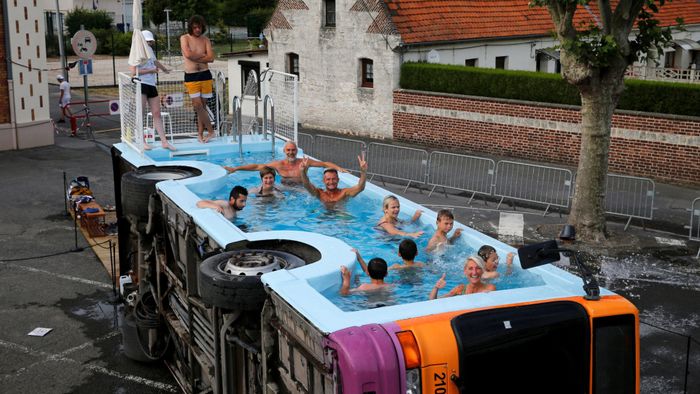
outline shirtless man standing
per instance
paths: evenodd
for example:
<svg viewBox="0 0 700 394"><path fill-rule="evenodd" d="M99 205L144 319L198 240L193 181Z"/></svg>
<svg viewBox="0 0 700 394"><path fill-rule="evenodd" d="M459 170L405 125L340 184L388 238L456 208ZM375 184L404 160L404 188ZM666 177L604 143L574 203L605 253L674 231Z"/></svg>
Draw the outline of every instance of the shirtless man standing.
<svg viewBox="0 0 700 394"><path fill-rule="evenodd" d="M191 99L193 107L197 115L198 122L198 142L206 143L213 137L214 133L207 111L205 107L207 99L212 97L213 85L212 76L207 64L214 62L214 53L209 39L202 34L206 31L206 26L203 16L195 15L188 20L188 34L184 34L180 38L181 49L184 60L185 82L185 87ZM205 139L203 134L205 126L208 133Z"/></svg>
<svg viewBox="0 0 700 394"><path fill-rule="evenodd" d="M339 179L337 170L329 168L324 171L323 180L326 190L318 188L311 184L307 174L309 166L307 158L302 159L301 170L301 177L303 186L314 196L318 198L324 203L328 204L332 204L357 195L364 190L366 183L367 164L363 153L358 159L361 172L357 185L347 188L338 188Z"/></svg>
<svg viewBox="0 0 700 394"><path fill-rule="evenodd" d="M302 159L297 158L298 149L296 144L292 141L288 141L284 146L283 150L285 154L285 159L279 160L264 164L250 164L234 167L223 166L230 173L238 171L261 171L266 167L270 167L276 170L282 178L283 183L301 183L301 169ZM334 163L318 161L306 158L309 167L326 167L341 172L348 172Z"/></svg>

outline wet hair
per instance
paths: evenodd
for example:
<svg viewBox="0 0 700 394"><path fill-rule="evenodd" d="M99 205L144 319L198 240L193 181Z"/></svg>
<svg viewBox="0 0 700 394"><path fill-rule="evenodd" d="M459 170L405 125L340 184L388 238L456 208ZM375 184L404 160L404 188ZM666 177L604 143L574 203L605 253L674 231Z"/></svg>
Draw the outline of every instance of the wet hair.
<svg viewBox="0 0 700 394"><path fill-rule="evenodd" d="M270 174L272 174L274 178L275 175L276 177L276 172L273 168L268 166L264 166L259 172L261 180L265 175Z"/></svg>
<svg viewBox="0 0 700 394"><path fill-rule="evenodd" d="M238 185L237 185L232 188L230 193L229 198L235 200L241 195L247 196L248 195L248 191L245 187Z"/></svg>
<svg viewBox="0 0 700 394"><path fill-rule="evenodd" d="M415 242L411 239L405 239L400 242L399 247L399 254L403 260L413 260L417 254L417 246Z"/></svg>
<svg viewBox="0 0 700 394"><path fill-rule="evenodd" d="M454 220L454 216L450 210L446 209L441 209L437 214L437 221L439 221L444 218L446 218Z"/></svg>
<svg viewBox="0 0 700 394"><path fill-rule="evenodd" d="M324 175L329 172L336 173L334 174L338 175L338 171L332 168L326 168L323 172Z"/></svg>
<svg viewBox="0 0 700 394"><path fill-rule="evenodd" d="M194 15L188 19L188 25L187 30L190 35L194 34L193 33L193 25L196 25L195 24L200 26L202 30L203 35L206 31L206 23L204 17L200 15Z"/></svg>
<svg viewBox="0 0 700 394"><path fill-rule="evenodd" d="M465 271L470 260L474 261L477 265L477 266L481 268L482 271L486 271L485 266L485 262L480 256L476 255L472 255L467 258L467 259L464 264Z"/></svg>
<svg viewBox="0 0 700 394"><path fill-rule="evenodd" d="M486 262L491 253L496 252L495 248L489 245L484 245L478 250L477 255L480 257Z"/></svg>
<svg viewBox="0 0 700 394"><path fill-rule="evenodd" d="M377 280L384 279L386 276L388 271L387 264L385 260L381 258L372 258L368 263L367 269L369 274L370 278Z"/></svg>
<svg viewBox="0 0 700 394"><path fill-rule="evenodd" d="M398 203L398 199L396 196L392 195L387 195L383 200L382 202L383 210L387 209L390 202L393 201L397 201Z"/></svg>

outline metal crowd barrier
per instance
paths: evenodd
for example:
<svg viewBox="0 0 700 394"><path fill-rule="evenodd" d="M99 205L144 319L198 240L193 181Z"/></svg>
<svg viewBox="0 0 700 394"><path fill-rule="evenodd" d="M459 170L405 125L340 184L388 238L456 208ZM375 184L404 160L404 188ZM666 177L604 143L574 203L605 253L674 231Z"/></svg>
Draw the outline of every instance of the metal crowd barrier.
<svg viewBox="0 0 700 394"><path fill-rule="evenodd" d="M573 176L570 170L560 168L507 161L499 161L496 166L494 196L501 197L497 210L505 198L535 203L545 204L546 208L543 216L547 214L549 208L553 206L565 208L569 208Z"/></svg>
<svg viewBox="0 0 700 394"><path fill-rule="evenodd" d="M367 155L368 172L371 176L370 181L377 175L383 178L386 177L408 182L404 191L404 193L413 182L421 183L425 183L429 156L426 150L397 146L379 143L369 143Z"/></svg>
<svg viewBox="0 0 700 394"><path fill-rule="evenodd" d="M432 186L429 197L437 187L442 187L444 193L446 188L471 192L468 204L470 204L476 193L491 196L493 188L496 164L494 160L480 157L434 151L430 155L428 166L428 176L427 183Z"/></svg>
<svg viewBox="0 0 700 394"><path fill-rule="evenodd" d="M314 138L312 135L305 133L297 133L297 141L298 147L303 150L304 154L314 157L316 157L314 149Z"/></svg>
<svg viewBox="0 0 700 394"><path fill-rule="evenodd" d="M629 217L624 229L627 230L632 218L646 219L651 220L653 217L653 207L655 192L655 184L651 179L638 177L608 174L606 182L606 188L605 205L606 213Z"/></svg>
<svg viewBox="0 0 700 394"><path fill-rule="evenodd" d="M696 241L700 242L700 197L693 199L691 204L690 213L689 235L689 240ZM700 258L700 249L699 249L695 259Z"/></svg>
<svg viewBox="0 0 700 394"><path fill-rule="evenodd" d="M322 135L316 135L314 139L313 151L317 159L325 161L330 161L350 171L359 172L359 165L357 157L359 155L367 150L366 144L362 141Z"/></svg>

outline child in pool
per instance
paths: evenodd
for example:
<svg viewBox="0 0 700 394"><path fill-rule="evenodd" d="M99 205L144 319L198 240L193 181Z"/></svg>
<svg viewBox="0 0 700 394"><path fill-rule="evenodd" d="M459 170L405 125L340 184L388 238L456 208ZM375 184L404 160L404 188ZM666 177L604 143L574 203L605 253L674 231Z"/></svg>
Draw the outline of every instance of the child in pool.
<svg viewBox="0 0 700 394"><path fill-rule="evenodd" d="M454 217L452 212L446 209L442 209L437 213L436 232L429 241L425 251L432 252L454 242L461 234L461 229L457 228L451 237L446 236L453 229Z"/></svg>
<svg viewBox="0 0 700 394"><path fill-rule="evenodd" d="M473 255L468 258L464 266L464 273L468 283L459 285L454 288L448 293L440 298L455 296L455 295L470 294L493 291L496 290L495 285L483 283L481 280L485 265L483 259L477 255ZM436 299L438 295L438 291L446 286L445 275L444 273L436 283L429 296L430 300Z"/></svg>
<svg viewBox="0 0 700 394"><path fill-rule="evenodd" d="M501 275L497 272L499 261L499 257L494 247L488 245L484 245L478 250L477 255L483 259L484 263L484 272L481 280L488 281L496 279ZM514 255L511 251L506 257L506 264L507 266L506 275L512 274L512 266Z"/></svg>
<svg viewBox="0 0 700 394"><path fill-rule="evenodd" d="M351 272L345 266L341 266L342 283L340 291L341 295L346 295L352 292L381 290L389 288L391 285L383 281L387 274L387 265L386 261L380 258L372 258L365 267L363 263L363 268L367 267L365 271L371 278L371 283L364 283L354 289L350 289Z"/></svg>
<svg viewBox="0 0 700 394"><path fill-rule="evenodd" d="M425 265L421 262L414 261L417 254L417 245L413 240L409 239L403 239L399 245L398 254L401 259L402 259L402 263L396 263L389 267L390 270L395 270L418 267L422 267Z"/></svg>
<svg viewBox="0 0 700 394"><path fill-rule="evenodd" d="M423 233L423 231L412 232L412 233L402 231L396 226L401 222L398 218L400 210L400 204L398 198L393 195L389 195L384 198L382 203L384 215L379 221L376 226L382 229L391 235L409 236L415 238L420 237ZM417 210L410 221L415 222L422 214L422 210Z"/></svg>

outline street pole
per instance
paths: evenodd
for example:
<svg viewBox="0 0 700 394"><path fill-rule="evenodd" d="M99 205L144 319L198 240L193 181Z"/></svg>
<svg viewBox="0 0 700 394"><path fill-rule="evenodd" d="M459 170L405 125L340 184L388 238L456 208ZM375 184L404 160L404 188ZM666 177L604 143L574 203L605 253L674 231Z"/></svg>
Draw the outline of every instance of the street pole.
<svg viewBox="0 0 700 394"><path fill-rule="evenodd" d="M63 75L66 81L69 81L69 74L67 70L66 71L67 65L65 54L63 30L63 26L59 4L59 0L55 0L56 7L56 11L58 31L59 45L59 55L61 60L62 70L61 74Z"/></svg>
<svg viewBox="0 0 700 394"><path fill-rule="evenodd" d="M169 57L170 55L170 48L171 50L170 44L170 32L169 25L170 21L169 18L169 14L172 10L166 8L164 11L166 14L166 27L167 47L167 52Z"/></svg>

